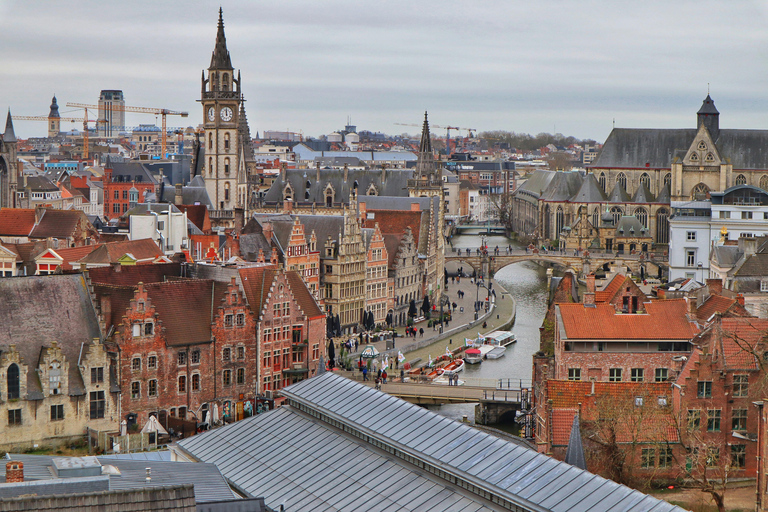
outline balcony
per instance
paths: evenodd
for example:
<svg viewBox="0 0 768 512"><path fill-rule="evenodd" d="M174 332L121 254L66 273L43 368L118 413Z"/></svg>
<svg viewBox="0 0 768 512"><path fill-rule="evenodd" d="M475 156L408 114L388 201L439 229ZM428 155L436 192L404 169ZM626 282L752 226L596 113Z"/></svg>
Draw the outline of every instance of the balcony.
<svg viewBox="0 0 768 512"><path fill-rule="evenodd" d="M307 363L293 363L290 368L284 368L282 371L283 374L304 374L308 373L309 369L308 368Z"/></svg>
<svg viewBox="0 0 768 512"><path fill-rule="evenodd" d="M209 215L211 220L234 219L234 210L209 210Z"/></svg>

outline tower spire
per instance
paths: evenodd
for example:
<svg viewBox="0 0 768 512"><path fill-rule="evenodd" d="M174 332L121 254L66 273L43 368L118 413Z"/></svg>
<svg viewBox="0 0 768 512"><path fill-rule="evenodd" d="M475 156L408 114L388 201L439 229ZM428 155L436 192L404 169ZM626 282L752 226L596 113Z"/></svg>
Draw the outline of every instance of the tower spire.
<svg viewBox="0 0 768 512"><path fill-rule="evenodd" d="M17 142L14 131L11 112L9 107L8 111L5 129L5 131L2 137L3 142L8 143Z"/></svg>
<svg viewBox="0 0 768 512"><path fill-rule="evenodd" d="M432 149L429 126L428 119L428 113L425 111L423 126L416 169L416 174L418 178L430 176L435 172L435 163Z"/></svg>
<svg viewBox="0 0 768 512"><path fill-rule="evenodd" d="M209 69L233 69L231 62L229 53L227 49L223 18L223 11L220 6L216 42Z"/></svg>

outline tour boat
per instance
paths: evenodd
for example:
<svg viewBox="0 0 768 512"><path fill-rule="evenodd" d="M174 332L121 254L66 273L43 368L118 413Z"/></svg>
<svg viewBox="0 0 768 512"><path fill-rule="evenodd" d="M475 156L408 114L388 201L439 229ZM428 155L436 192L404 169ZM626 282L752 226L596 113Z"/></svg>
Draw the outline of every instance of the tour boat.
<svg viewBox="0 0 768 512"><path fill-rule="evenodd" d="M505 354L506 348L505 346L494 346L486 355L487 360L488 359L497 359L501 357Z"/></svg>
<svg viewBox="0 0 768 512"><path fill-rule="evenodd" d="M454 375L460 373L464 368L464 360L460 358L453 360L447 365L443 367L443 375Z"/></svg>
<svg viewBox="0 0 768 512"><path fill-rule="evenodd" d="M485 345L486 344L496 346L507 346L516 342L517 341L515 335L510 331L493 331L493 332L483 335Z"/></svg>
<svg viewBox="0 0 768 512"><path fill-rule="evenodd" d="M482 362L482 351L478 348L469 348L464 351L464 360L469 364L478 364Z"/></svg>

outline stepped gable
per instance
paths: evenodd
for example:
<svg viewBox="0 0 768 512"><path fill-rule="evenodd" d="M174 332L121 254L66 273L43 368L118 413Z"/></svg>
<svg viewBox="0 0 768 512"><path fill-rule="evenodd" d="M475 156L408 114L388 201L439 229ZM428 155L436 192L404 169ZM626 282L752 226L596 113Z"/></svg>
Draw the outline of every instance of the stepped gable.
<svg viewBox="0 0 768 512"><path fill-rule="evenodd" d="M21 278L0 279L0 318L14 320L4 322L0 332L0 351L7 352L10 344L15 344L24 364L28 365L27 398L34 400L43 399L41 383L36 370L43 347L49 347L55 341L69 362L69 395L78 396L86 392L78 364L82 344L101 337L97 315L83 275L71 275L29 276Z"/></svg>

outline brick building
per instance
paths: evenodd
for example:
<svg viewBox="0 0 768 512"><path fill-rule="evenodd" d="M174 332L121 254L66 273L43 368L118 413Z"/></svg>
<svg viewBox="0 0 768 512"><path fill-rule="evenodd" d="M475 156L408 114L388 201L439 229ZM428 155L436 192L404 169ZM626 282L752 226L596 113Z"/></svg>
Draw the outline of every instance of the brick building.
<svg viewBox="0 0 768 512"><path fill-rule="evenodd" d="M159 181L145 165L140 162L113 163L108 158L104 168L103 186L104 190L104 216L110 219L118 218L132 207L137 204L146 202L145 198L147 194L158 194Z"/></svg>
<svg viewBox="0 0 768 512"><path fill-rule="evenodd" d="M388 255L386 245L378 224L376 222L372 235L366 237L367 246L366 307L366 311L372 312L375 324L385 324L389 308L388 293Z"/></svg>
<svg viewBox="0 0 768 512"><path fill-rule="evenodd" d="M317 246L317 238L314 231L310 234L308 241L304 230L304 226L300 221L298 217L294 217L293 224L287 246L285 250L285 268L299 273L316 300L320 299L319 289L320 279L320 256Z"/></svg>

